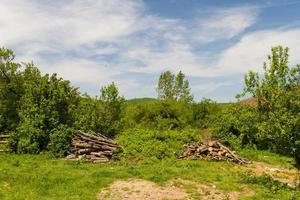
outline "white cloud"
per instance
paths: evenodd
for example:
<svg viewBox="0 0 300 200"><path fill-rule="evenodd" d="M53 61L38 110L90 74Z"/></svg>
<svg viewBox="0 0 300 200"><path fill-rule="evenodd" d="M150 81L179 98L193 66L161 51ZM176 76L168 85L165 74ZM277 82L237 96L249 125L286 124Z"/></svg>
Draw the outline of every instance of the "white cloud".
<svg viewBox="0 0 300 200"><path fill-rule="evenodd" d="M50 73L56 73L61 76L68 80L72 80L76 83L81 83L95 85L99 86L102 85L107 84L111 82L114 76L119 75L121 71L113 67L108 63L104 62L99 62L89 61L82 59L74 59L70 60L63 60L58 62L53 65L48 65L46 62L41 65L41 70Z"/></svg>
<svg viewBox="0 0 300 200"><path fill-rule="evenodd" d="M210 82L194 85L193 84L192 90L196 93L201 92L202 94L206 94L211 93L222 87L226 86L230 86L236 83L237 82L229 81L226 81L222 82Z"/></svg>
<svg viewBox="0 0 300 200"><path fill-rule="evenodd" d="M244 6L246 7L225 8L216 10L209 19L199 19L199 30L197 39L203 42L211 42L220 39L229 39L243 32L247 28L254 24L256 20L257 16L259 12L259 8L252 6Z"/></svg>
<svg viewBox="0 0 300 200"><path fill-rule="evenodd" d="M300 59L298 55L297 55L300 50L300 42L299 38L300 32L300 28L296 29L284 30L267 30L250 33L242 37L239 42L231 47L225 50L220 56L216 71L224 75L229 74L244 73L250 70L262 71L263 62L265 62L270 51L272 46L281 45L285 46L290 48L290 64L295 65L296 63L300 63Z"/></svg>
<svg viewBox="0 0 300 200"><path fill-rule="evenodd" d="M182 70L187 76L206 77L226 76L244 73L250 69L259 70L266 58L271 46L278 44L289 46L291 50L291 63L300 62L294 55L300 51L300 28L257 31L250 33L245 33L248 27L252 26L257 20L260 8L252 6L216 9L207 16L187 20L181 19L170 19L165 17L152 15L145 11L145 5L142 1L136 0L119 1L115 0L89 0L83 1L79 0L57 1L19 0L1 0L0 5L0 44L16 50L19 60L28 61L32 60L40 66L43 72L55 72L77 84L86 84L90 87L98 88L102 85L114 81L118 83L127 94L142 94L153 93L148 84L143 90L143 85L133 77L128 77L128 72L136 72L156 75L162 71L167 70L177 71ZM217 42L234 38L237 42L214 57L213 61L209 59L206 52L195 50L200 47L204 49L208 42ZM210 82L197 88L209 93L227 85L223 83Z"/></svg>
<svg viewBox="0 0 300 200"><path fill-rule="evenodd" d="M50 2L46 3L42 1L18 0L2 0L0 3L0 23L1 43L7 45L19 45L26 41L31 42L39 42L47 46L57 46L57 48L69 48L78 47L78 45L85 45L101 41L112 41L136 31L138 20L142 9L142 5L140 1L129 0L121 4L116 0L92 0L82 1L78 0L68 1L64 3L57 3L52 5Z"/></svg>

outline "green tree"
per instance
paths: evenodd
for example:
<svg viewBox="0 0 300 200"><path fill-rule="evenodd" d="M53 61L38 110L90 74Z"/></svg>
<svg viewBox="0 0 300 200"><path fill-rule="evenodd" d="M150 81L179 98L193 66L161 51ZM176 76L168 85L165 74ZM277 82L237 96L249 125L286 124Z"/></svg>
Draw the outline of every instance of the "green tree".
<svg viewBox="0 0 300 200"><path fill-rule="evenodd" d="M175 76L174 75L171 71L168 71L164 72L160 75L157 88L158 96L159 99L174 99Z"/></svg>
<svg viewBox="0 0 300 200"><path fill-rule="evenodd" d="M15 55L12 50L4 48L0 48L0 132L6 132L15 131L16 127L18 126L19 120L18 110L20 99L24 92L23 89L23 79L20 71L21 65L18 63L14 62Z"/></svg>
<svg viewBox="0 0 300 200"><path fill-rule="evenodd" d="M185 79L185 75L180 71L179 72L176 76L170 71L166 71L161 74L159 78L157 87L158 97L160 99L170 100L181 101L186 103L190 103L193 101L193 97L190 93L190 89L188 80Z"/></svg>
<svg viewBox="0 0 300 200"><path fill-rule="evenodd" d="M109 136L113 136L120 130L122 125L121 122L122 107L124 102L124 97L120 96L118 88L113 81L112 83L108 85L101 88L100 92L101 94L99 99L102 104L102 108L100 117L101 121L100 125L102 125L100 129L104 132L103 133Z"/></svg>
<svg viewBox="0 0 300 200"><path fill-rule="evenodd" d="M19 141L18 146L18 151L26 153L38 153L46 149L50 140L50 135L52 131L61 125L72 127L73 123L72 107L78 96L77 89L72 87L69 82L57 77L56 73L50 76L47 74L42 76L38 68L31 64L27 64L25 69L22 73L24 80L23 86L24 88L24 94L21 98L18 112L20 117L20 122L17 129Z"/></svg>
<svg viewBox="0 0 300 200"><path fill-rule="evenodd" d="M300 106L300 87L299 83L300 79L300 66L290 67L288 65L288 48L284 48L281 46L272 47L272 53L268 57L268 63L264 63L264 73L262 78L257 72L249 72L245 77L245 85L244 92L237 97L244 96L247 92L257 99L258 103L258 108L257 106L259 121L257 137L263 143L282 153L289 154L295 154L296 149L300 140L300 112L299 114Z"/></svg>
<svg viewBox="0 0 300 200"><path fill-rule="evenodd" d="M101 88L100 93L100 97L93 98L87 95L80 98L79 104L74 112L76 113L74 128L79 129L86 131L90 130L104 134L111 137L118 133L122 127L122 110L124 99L119 93L118 89L114 82L108 85Z"/></svg>

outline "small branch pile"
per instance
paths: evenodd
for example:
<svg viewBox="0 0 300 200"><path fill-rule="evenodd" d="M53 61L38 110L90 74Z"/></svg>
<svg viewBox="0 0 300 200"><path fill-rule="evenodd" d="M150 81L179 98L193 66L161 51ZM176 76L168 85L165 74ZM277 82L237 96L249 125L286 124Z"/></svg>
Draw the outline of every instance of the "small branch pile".
<svg viewBox="0 0 300 200"><path fill-rule="evenodd" d="M90 132L92 133L85 133L81 131L77 131L77 132L71 142L71 148L70 153L66 158L66 159L73 160L79 160L81 159L91 161L95 163L104 162L108 162L111 158L113 154L118 152L120 149L119 145L114 141L112 139L108 138L101 134Z"/></svg>
<svg viewBox="0 0 300 200"><path fill-rule="evenodd" d="M240 158L237 156L231 151L226 147L220 143L216 141L210 141L205 143L201 142L195 144L185 145L184 146L187 150L178 158L183 159L193 158L196 159L203 159L218 160L222 160L222 161L226 160L234 163L241 164L245 164L250 163L244 159Z"/></svg>

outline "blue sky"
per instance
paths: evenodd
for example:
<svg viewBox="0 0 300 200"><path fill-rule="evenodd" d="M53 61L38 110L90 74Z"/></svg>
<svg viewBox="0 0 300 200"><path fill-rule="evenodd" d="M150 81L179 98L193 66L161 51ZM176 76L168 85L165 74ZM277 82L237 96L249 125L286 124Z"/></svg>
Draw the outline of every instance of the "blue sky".
<svg viewBox="0 0 300 200"><path fill-rule="evenodd" d="M155 87L159 74L167 69L177 73L180 69L186 74L196 100L207 97L220 102L234 101L234 95L242 90L244 74L250 70L262 71L262 65L272 46L281 44L290 48L290 65L300 63L300 1L294 0L245 1L237 0L228 1L213 0L84 0L0 0L0 45L11 48L16 52L18 61L33 62L45 73L57 73L64 78L69 80L82 91L94 95L98 95L100 87L113 81L117 83L121 92L126 98L145 97L156 97Z"/></svg>

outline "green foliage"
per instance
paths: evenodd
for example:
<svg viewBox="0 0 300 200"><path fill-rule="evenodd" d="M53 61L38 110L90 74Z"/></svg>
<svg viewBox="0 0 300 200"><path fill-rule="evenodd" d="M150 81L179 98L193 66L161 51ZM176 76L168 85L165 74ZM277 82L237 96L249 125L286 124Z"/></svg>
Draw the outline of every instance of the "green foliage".
<svg viewBox="0 0 300 200"><path fill-rule="evenodd" d="M50 141L48 145L48 148L52 154L56 157L60 157L64 156L68 153L70 146L72 131L68 126L64 125L59 125L59 126L51 131L50 136Z"/></svg>
<svg viewBox="0 0 300 200"><path fill-rule="evenodd" d="M147 102L137 103L133 105L129 105L125 108L124 115L124 122L127 128L138 126L143 127L162 130L181 129L187 126L192 119L192 113L191 106L185 104L185 103L172 100L163 100L165 101L159 100L161 101L153 101Z"/></svg>
<svg viewBox="0 0 300 200"><path fill-rule="evenodd" d="M92 131L101 133L110 137L115 136L122 128L122 122L121 120L122 116L122 112L123 106L125 101L123 97L120 96L117 86L113 83L109 85L102 88L100 92L101 92L100 98L94 98L87 96L81 98L79 104L75 110L75 116L76 114L74 125L75 129L80 129L86 131L92 130Z"/></svg>
<svg viewBox="0 0 300 200"><path fill-rule="evenodd" d="M22 85L22 76L20 71L21 65L15 62L14 61L15 56L12 50L4 48L0 48L0 132L8 132L15 131L16 127L17 127L19 122L18 109L20 99L24 92Z"/></svg>
<svg viewBox="0 0 300 200"><path fill-rule="evenodd" d="M193 118L192 119L191 124L193 127L202 128L206 128L213 124L216 119L217 114L220 112L220 108L218 107L217 103L209 99L204 98L198 103L193 103L191 109L193 114Z"/></svg>
<svg viewBox="0 0 300 200"><path fill-rule="evenodd" d="M0 132L14 132L13 137L14 141L10 142L10 146L15 150L21 153L38 153L46 149L49 141L50 132L62 124L71 127L73 124L73 115L72 111L76 104L79 95L76 89L71 86L69 82L57 77L56 73L52 75L41 75L40 70L31 63L22 65L14 62L14 55L12 51L1 47L0 52Z"/></svg>
<svg viewBox="0 0 300 200"><path fill-rule="evenodd" d="M257 113L256 108L246 105L233 105L228 107L221 112L216 119L215 127L213 132L213 136L219 139L223 143L231 147L236 149L248 146L258 145L258 139L256 134L258 131L257 123L259 122ZM266 145L265 148L269 148Z"/></svg>
<svg viewBox="0 0 300 200"><path fill-rule="evenodd" d="M101 93L100 100L102 103L102 107L103 109L101 115L101 132L109 136L115 136L117 132L121 130L122 126L121 122L121 118L122 106L124 102L124 98L120 96L117 86L113 83L109 85L101 88Z"/></svg>
<svg viewBox="0 0 300 200"><path fill-rule="evenodd" d="M45 150L50 140L49 136L51 132L61 124L72 126L73 121L71 108L73 103L76 102L77 95L77 91L70 86L69 82L57 77L55 73L49 77L49 75L42 76L37 68L32 65L27 65L23 73L24 79L24 94L21 98L20 104L19 115L21 120L17 130L18 130L20 140L18 151L26 153L37 153L43 150Z"/></svg>
<svg viewBox="0 0 300 200"><path fill-rule="evenodd" d="M221 138L232 139L238 139L237 143L248 144L254 144L259 148L268 148L274 151L288 155L296 155L296 152L299 147L298 144L300 140L300 89L300 66L292 67L288 67L288 49L280 46L272 48L272 54L268 57L269 63L264 65L264 73L262 78L257 72L249 72L245 77L245 85L244 92L236 97L242 97L249 92L257 101L257 107L252 107L239 106L227 111L224 115L220 117L220 122L216 131L216 135ZM245 141L245 136L247 136Z"/></svg>
<svg viewBox="0 0 300 200"><path fill-rule="evenodd" d="M129 129L117 136L116 141L123 147L124 153L125 158L136 159L141 160L149 158L156 159L160 160L166 158L177 158L183 150L183 145L187 143L195 142L199 139L200 135L197 131L189 129L190 130L174 131L157 131L146 129L139 129Z"/></svg>
<svg viewBox="0 0 300 200"><path fill-rule="evenodd" d="M190 103L193 101L193 97L190 93L190 89L188 80L185 80L185 76L180 70L179 73L175 76L171 71L168 71L164 72L160 75L157 87L158 97L160 99L181 101L186 103Z"/></svg>

